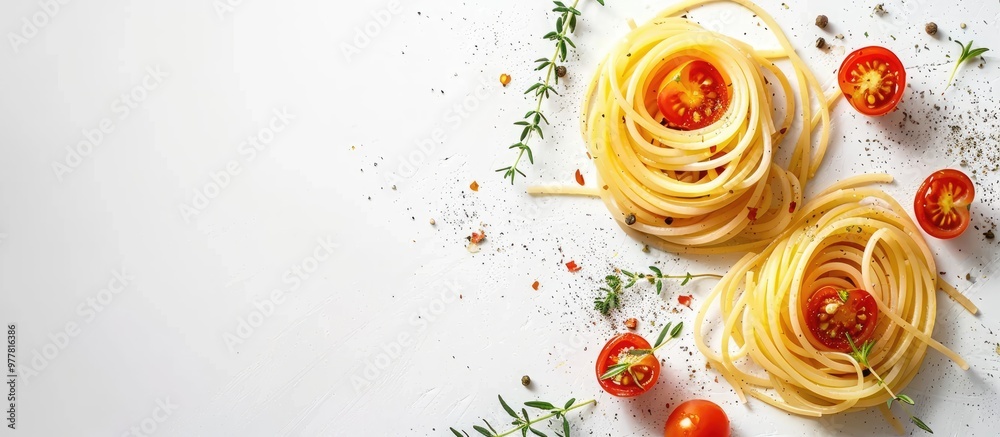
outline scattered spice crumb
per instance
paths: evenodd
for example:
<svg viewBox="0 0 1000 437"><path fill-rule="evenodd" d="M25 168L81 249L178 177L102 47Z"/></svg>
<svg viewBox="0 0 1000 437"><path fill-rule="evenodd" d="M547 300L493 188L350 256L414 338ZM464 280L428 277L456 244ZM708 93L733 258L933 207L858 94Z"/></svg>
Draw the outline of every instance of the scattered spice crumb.
<svg viewBox="0 0 1000 437"><path fill-rule="evenodd" d="M582 186L586 185L585 184L585 181L583 176L579 169L577 169L575 173L575 179L578 184Z"/></svg>
<svg viewBox="0 0 1000 437"><path fill-rule="evenodd" d="M827 16L823 15L818 15L815 21L815 25L820 28L824 28L824 30L827 26L829 21Z"/></svg>
<svg viewBox="0 0 1000 437"><path fill-rule="evenodd" d="M693 299L693 295L679 295L678 298L678 303L687 307L691 310L691 304Z"/></svg>
<svg viewBox="0 0 1000 437"><path fill-rule="evenodd" d="M466 249L471 253L479 253L479 245L486 237L485 233L482 229L478 232L473 232L470 237L465 237L470 241Z"/></svg>
<svg viewBox="0 0 1000 437"><path fill-rule="evenodd" d="M843 40L845 38L843 34L838 34L833 38Z"/></svg>
<svg viewBox="0 0 1000 437"><path fill-rule="evenodd" d="M532 285L531 284L532 289L536 291L538 290L540 285L539 281L535 280L537 281L534 281Z"/></svg>
<svg viewBox="0 0 1000 437"><path fill-rule="evenodd" d="M506 87L511 81L511 76L505 73L501 74L499 79L502 86Z"/></svg>
<svg viewBox="0 0 1000 437"><path fill-rule="evenodd" d="M436 222L434 218L432 218L429 220L429 224L432 226L435 226L436 224Z"/></svg>
<svg viewBox="0 0 1000 437"><path fill-rule="evenodd" d="M477 181L473 181L470 185L470 189L475 192L478 192L479 186L478 182Z"/></svg>
<svg viewBox="0 0 1000 437"><path fill-rule="evenodd" d="M995 238L994 232L991 228L990 230L988 230L983 234L986 239L991 240Z"/></svg>
<svg viewBox="0 0 1000 437"><path fill-rule="evenodd" d="M642 249L642 252L646 253L650 253L650 250L649 245L644 245Z"/></svg>
<svg viewBox="0 0 1000 437"><path fill-rule="evenodd" d="M627 329L633 330L636 329L637 325L637 319L635 318L630 318L626 320L625 321L624 323Z"/></svg>
<svg viewBox="0 0 1000 437"><path fill-rule="evenodd" d="M885 10L883 2L875 6L874 11L875 14L882 15L889 13L887 12L889 11Z"/></svg>
<svg viewBox="0 0 1000 437"><path fill-rule="evenodd" d="M815 45L817 48L822 49L826 46L826 42L824 38L822 37L821 37L817 39Z"/></svg>
<svg viewBox="0 0 1000 437"><path fill-rule="evenodd" d="M967 26L966 23L962 22L964 23L960 23L960 28L962 29L966 29Z"/></svg>
<svg viewBox="0 0 1000 437"><path fill-rule="evenodd" d="M566 265L567 269L571 272L575 272L581 270L581 267L576 264L575 260L572 260L566 263Z"/></svg>

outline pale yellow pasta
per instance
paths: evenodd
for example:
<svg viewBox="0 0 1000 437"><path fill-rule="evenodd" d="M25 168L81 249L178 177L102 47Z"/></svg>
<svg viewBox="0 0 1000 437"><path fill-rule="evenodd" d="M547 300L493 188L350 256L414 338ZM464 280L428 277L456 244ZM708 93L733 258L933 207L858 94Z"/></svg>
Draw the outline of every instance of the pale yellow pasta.
<svg viewBox="0 0 1000 437"><path fill-rule="evenodd" d="M940 287L974 313L976 307L937 275L935 261L918 228L894 199L869 184L892 181L889 175L861 175L839 182L802 207L791 226L760 252L743 256L715 287L698 312L695 323L695 342L710 364L726 378L744 401L748 395L787 411L806 416L819 416L883 405L889 397L885 387L899 394L915 376L930 347L945 355L963 369L969 368L961 357L932 338L937 308L936 290ZM848 289L859 288L870 292L879 305L879 316L869 363L886 384L882 387L873 375L863 376L863 370L849 354L819 350L808 340L802 310L812 293L827 285ZM708 322L709 311L720 311L720 320ZM705 323L713 323L717 335L711 335Z"/></svg>
<svg viewBox="0 0 1000 437"><path fill-rule="evenodd" d="M797 55L773 19L753 3L742 0L725 0L744 6L772 31L779 48L761 51L741 41L705 29L693 22L679 16L686 10L715 0L690 0L673 6L647 23L634 28L606 57L591 83L583 109L583 133L598 174L597 192L625 231L661 249L676 252L713 253L758 250L790 224L795 206L802 203L802 190L823 159L829 138L829 107L840 93L824 94L817 80ZM717 122L703 128L687 131L664 126L649 92L658 88L657 78L665 75L665 66L682 56L703 59L717 68L729 86L730 105ZM781 143L793 148L788 165L778 165L773 160ZM773 60L787 59L794 70L797 90ZM785 138L797 116L806 127L794 138ZM785 116L776 120L772 93L781 97ZM557 193L548 188L534 188L533 193ZM796 97L805 104L796 107Z"/></svg>

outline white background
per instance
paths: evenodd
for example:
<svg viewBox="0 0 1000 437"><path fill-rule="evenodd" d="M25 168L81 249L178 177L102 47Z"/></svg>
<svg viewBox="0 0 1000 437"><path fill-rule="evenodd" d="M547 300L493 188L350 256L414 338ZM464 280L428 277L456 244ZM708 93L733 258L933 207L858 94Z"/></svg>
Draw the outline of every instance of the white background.
<svg viewBox="0 0 1000 437"><path fill-rule="evenodd" d="M713 283L669 284L660 298L647 287L628 292L625 307L605 319L591 309L600 279L614 268L639 269L655 263L668 272L724 272L733 259L647 253L619 230L597 199L532 198L523 193L529 183L571 183L576 168L595 184L578 131L579 101L599 59L627 31L626 18L645 21L670 2L610 0L605 8L586 0L568 75L544 108L553 124L534 146L536 163L513 187L492 170L508 165L518 117L534 106L521 92L538 78L529 62L552 52L542 38L556 19L547 2L344 2L247 0L230 8L224 1L70 1L47 13L35 0L15 0L0 4L0 27L8 44L0 48L0 323L18 325L17 431L4 428L0 435L176 435L379 435L449 436L449 425L468 430L482 418L504 424L498 393L515 405L528 400L598 399L598 404L572 416L574 434L601 436L660 435L670 409L682 400L706 397L724 406L736 435L884 435L891 431L876 410L815 420L791 416L755 400L741 406L728 385L705 367L689 331L662 352L665 369L653 391L635 400L616 400L599 390L592 367L598 350L627 317L639 317L639 332L651 337L666 320L692 322L693 311L677 306L676 295L689 292L698 306ZM973 368L965 373L933 351L906 392L917 401L917 414L942 435L995 435L1000 368L1000 295L995 284L997 241L982 236L997 220L997 112L1000 65L992 56L964 65L954 88L941 92L958 48L949 38L1000 48L997 1L886 1L884 17L870 14L875 2L764 3L826 87L846 52L868 44L887 45L903 58L911 84L899 111L878 120L858 115L843 102L835 108L830 151L810 191L857 172L891 172L898 180L885 188L907 206L920 180L939 167L975 169L978 197L971 230L955 241L930 241L941 271L983 310L976 318L940 294L935 337L965 357ZM753 17L732 4L693 10L691 18L764 47L776 47ZM488 234L481 253L467 253L464 238L480 228ZM71 153L89 134L98 144L78 159ZM819 12L831 17L827 32L811 24ZM978 135L980 145L962 152L957 142ZM922 30L931 19L941 28L935 39ZM834 47L825 52L813 47L819 35ZM268 139L250 153L248 135ZM498 85L501 72L514 76L509 88ZM565 270L569 259L584 267L574 275ZM117 271L128 285L108 288ZM533 377L530 390L518 382L524 373ZM32 31L22 18L45 24ZM288 112L287 127L274 112Z"/></svg>

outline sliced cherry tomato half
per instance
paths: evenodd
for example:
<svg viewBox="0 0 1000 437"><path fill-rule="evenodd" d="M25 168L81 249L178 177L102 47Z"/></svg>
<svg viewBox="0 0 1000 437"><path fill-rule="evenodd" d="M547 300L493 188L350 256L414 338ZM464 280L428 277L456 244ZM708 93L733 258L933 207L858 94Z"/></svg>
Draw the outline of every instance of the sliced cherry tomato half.
<svg viewBox="0 0 1000 437"><path fill-rule="evenodd" d="M812 294L806 304L803 316L811 336L811 343L817 348L831 351L846 352L851 351L850 344L845 334L849 334L856 345L861 345L874 334L879 312L875 298L865 290L857 289L844 290L831 286L824 286Z"/></svg>
<svg viewBox="0 0 1000 437"><path fill-rule="evenodd" d="M664 77L657 94L657 102L660 113L667 121L667 126L682 130L694 130L708 126L720 119L730 104L729 91L722 75L712 64L703 60L691 60L678 66Z"/></svg>
<svg viewBox="0 0 1000 437"><path fill-rule="evenodd" d="M959 236L968 228L970 221L970 206L975 196L974 186L970 178L962 172L954 169L945 169L934 172L924 181L917 192L914 203L914 209L917 220L921 227L927 234L940 239L949 239Z"/></svg>
<svg viewBox="0 0 1000 437"><path fill-rule="evenodd" d="M665 437L730 437L730 423L728 417L721 407L711 401L698 399L687 401L677 406L668 418L664 432Z"/></svg>
<svg viewBox="0 0 1000 437"><path fill-rule="evenodd" d="M873 116L880 116L892 111L898 105L904 91L906 82L906 76L904 68L898 57L888 49L877 46L870 46L856 50L847 56L840 67L838 78L840 88L851 105L862 114Z"/></svg>
<svg viewBox="0 0 1000 437"><path fill-rule="evenodd" d="M596 365L596 373L600 386L611 395L618 397L630 397L639 395L647 391L656 383L660 370L660 362L652 355L647 355L630 366L631 371L622 373L609 379L600 379L607 372L609 367L637 357L628 355L628 351L636 349L651 349L650 345L645 339L638 335L630 333L622 333L609 340L600 353Z"/></svg>

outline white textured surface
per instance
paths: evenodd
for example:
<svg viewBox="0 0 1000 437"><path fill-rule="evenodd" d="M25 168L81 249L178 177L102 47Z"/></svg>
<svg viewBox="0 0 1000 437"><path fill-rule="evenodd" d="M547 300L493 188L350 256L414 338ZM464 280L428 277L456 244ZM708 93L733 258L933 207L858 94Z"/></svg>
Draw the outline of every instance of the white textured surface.
<svg viewBox="0 0 1000 437"><path fill-rule="evenodd" d="M503 424L497 393L512 402L597 398L598 405L573 416L575 434L601 436L660 435L671 406L693 397L709 398L725 407L737 436L886 434L891 430L876 411L813 420L788 415L757 401L740 406L730 388L705 369L689 331L663 354L668 363L654 391L634 400L616 400L602 393L593 377L596 352L628 316L640 318L640 331L654 336L652 321L691 320L692 310L672 314L680 287L671 283L662 299L645 289L628 295L626 307L605 320L590 309L598 282L612 267L635 268L658 262L665 271L724 271L732 257L709 258L640 252L640 245L624 236L596 199L530 198L492 172L513 158L506 148L517 135L512 123L531 106L521 93L535 78L528 61L550 54L551 46L539 39L555 21L546 2L343 2L250 0L68 2L26 43L0 47L0 136L0 323L17 323L22 380L18 387L18 429L2 435L126 435L144 424L157 435L415 435L448 435L449 425L469 429L482 418ZM966 171L997 163L997 137L983 141L984 156L947 154L959 137L996 134L1000 63L990 56L982 69L969 62L948 94L939 95L957 48L948 37L998 49L998 2L910 1L885 1L886 16L871 16L872 2L764 3L827 86L846 51L869 44L887 45L903 58L911 84L900 111L879 120L856 115L843 101L834 111L833 142L812 190L854 173L888 171L898 178L887 190L908 206L918 182L933 170L969 161ZM986 241L981 233L997 221L997 172L980 170L973 228L956 241L930 241L945 276L983 309L979 317L967 315L941 294L935 337L967 358L973 369L964 373L933 351L908 389L922 418L942 435L994 435L1000 371L996 241ZM626 17L642 23L668 2L610 0L606 8L586 0L565 88L546 107L554 124L534 147L537 165L526 168L531 183L570 183L577 167L594 183L578 133L578 103L599 58L627 30ZM767 47L755 20L731 4L693 11L692 18ZM104 119L109 134L67 174L52 169ZM42 8L34 1L17 0L0 5L1 29L15 33ZM158 66L165 76L141 103L120 100ZM241 142L272 124L279 132L257 152ZM481 253L467 253L464 237L483 226L489 236ZM195 205L195 191L220 180L227 165L239 172ZM118 271L128 282L119 294L101 292ZM348 54L345 49L366 26L377 34ZM704 280L684 288L699 302L712 285ZM831 17L827 33L811 25L818 12ZM941 29L937 38L926 36L922 26L933 19ZM828 53L812 47L821 34L834 46ZM501 89L496 77L505 71L515 78L510 87ZM572 258L584 269L571 275L562 264ZM520 387L521 374L532 375L532 389ZM287 124L273 114L284 110L293 117ZM61 342L67 322L76 328Z"/></svg>

